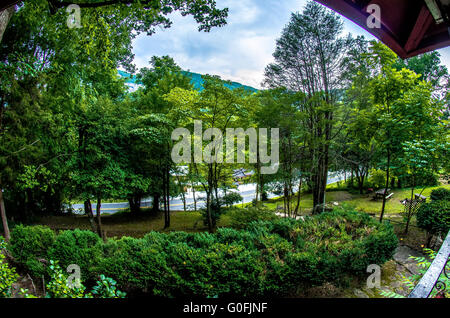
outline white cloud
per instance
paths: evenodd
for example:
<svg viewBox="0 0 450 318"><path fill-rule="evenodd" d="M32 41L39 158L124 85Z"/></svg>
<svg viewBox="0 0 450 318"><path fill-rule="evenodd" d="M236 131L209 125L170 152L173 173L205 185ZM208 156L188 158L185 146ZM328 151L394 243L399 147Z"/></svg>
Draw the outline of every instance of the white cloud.
<svg viewBox="0 0 450 318"><path fill-rule="evenodd" d="M289 21L291 12L301 11L307 0L224 0L218 2L218 7L229 7L229 13L228 24L221 28L215 28L210 33L198 32L198 26L192 17L183 17L177 13L170 15L174 25L169 29L159 30L152 36L140 35L134 42L135 63L139 69L147 65L152 56L170 55L184 69L203 74L207 73L221 76L222 78L259 88L263 78L265 68L273 59L272 55L275 49L276 40L280 35L283 28ZM371 35L349 20L344 19L344 27L345 33L363 35L373 40ZM450 49L441 50L443 62L450 66Z"/></svg>

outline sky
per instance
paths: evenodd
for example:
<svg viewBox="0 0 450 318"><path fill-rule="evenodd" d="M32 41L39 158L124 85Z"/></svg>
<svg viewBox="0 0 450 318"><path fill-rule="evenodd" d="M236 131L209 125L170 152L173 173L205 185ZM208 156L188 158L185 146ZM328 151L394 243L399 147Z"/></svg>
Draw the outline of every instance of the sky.
<svg viewBox="0 0 450 318"><path fill-rule="evenodd" d="M209 33L198 31L198 26L191 16L183 17L178 13L174 13L170 17L173 22L171 29L159 29L151 37L141 33L133 42L134 62L138 68L147 67L152 56L170 55L182 69L203 74L219 75L223 79L234 81L257 88L261 88L265 67L274 61L272 55L275 50L277 37L278 39L284 26L289 23L291 12L301 12L307 0L217 0L217 7L229 7L229 15L226 26L212 29ZM363 35L368 39L375 39L372 35L349 20L343 17L344 25L344 34ZM450 70L450 48L440 49L442 63Z"/></svg>

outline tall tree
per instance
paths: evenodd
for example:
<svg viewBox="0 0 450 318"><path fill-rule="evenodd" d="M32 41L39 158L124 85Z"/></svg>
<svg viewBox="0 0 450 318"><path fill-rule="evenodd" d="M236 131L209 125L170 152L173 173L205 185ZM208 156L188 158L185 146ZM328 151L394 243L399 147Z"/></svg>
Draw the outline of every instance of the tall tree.
<svg viewBox="0 0 450 318"><path fill-rule="evenodd" d="M167 15L175 11L179 11L183 16L191 14L199 25L199 30L209 31L214 27L219 27L225 25L228 14L228 9L218 9L214 0L178 1L140 0L107 0L103 1L91 0L72 1L50 0L39 0L39 5L44 9L37 18L42 18L42 15L58 15L63 16L59 13L66 9L71 5L77 5L84 11L101 10L103 15L117 20L118 24L123 28L129 28L138 32L147 32L149 35L155 32L155 26L161 25L166 28L170 27L172 23ZM32 1L16 1L17 6L13 5L0 11L0 43L4 33L7 29L10 20L16 10L20 10Z"/></svg>
<svg viewBox="0 0 450 318"><path fill-rule="evenodd" d="M227 165L222 164L224 159L219 157L224 154L217 151L225 141L223 137L226 133L227 128L240 127L239 123L239 119L243 112L245 103L245 99L250 93L241 88L239 89L231 89L225 85L232 83L223 81L218 76L214 76L204 75L204 89L200 92L178 88L173 89L166 97L167 101L173 104L179 115L183 115L184 123L181 127L188 127L194 135L195 133L195 121L201 121L203 130L212 129L210 139L200 136L200 148L196 150L196 142L191 143L194 149L191 153L195 156L195 153L200 154L202 161L194 160L193 165L194 171L206 194L206 216L208 228L212 232L215 227L215 219L213 213L220 214L220 201L219 192L221 180L223 180L225 176L230 174Z"/></svg>
<svg viewBox="0 0 450 318"><path fill-rule="evenodd" d="M304 118L303 125L308 128L308 137L309 160L311 164L311 181L314 207L324 202L328 171L330 145L333 138L333 115L337 105L337 90L341 88L340 77L342 60L345 56L350 40L341 38L343 24L340 18L336 14L313 1L309 1L302 13L293 13L290 22L284 29L281 36L278 40L274 56L276 62L266 67L264 84L273 88L283 86L292 91L304 93L304 97L300 102L303 112L308 115Z"/></svg>

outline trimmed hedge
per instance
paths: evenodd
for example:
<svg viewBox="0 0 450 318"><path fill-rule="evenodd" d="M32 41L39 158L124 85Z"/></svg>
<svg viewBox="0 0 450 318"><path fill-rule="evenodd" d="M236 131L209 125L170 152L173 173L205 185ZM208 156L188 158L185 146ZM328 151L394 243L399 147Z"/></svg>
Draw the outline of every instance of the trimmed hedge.
<svg viewBox="0 0 450 318"><path fill-rule="evenodd" d="M450 201L450 190L444 188L433 189L430 196L431 200L436 201Z"/></svg>
<svg viewBox="0 0 450 318"><path fill-rule="evenodd" d="M92 274L102 255L102 241L97 234L90 231L84 231L78 229L74 230L67 230L60 233L48 250L48 259L54 260L58 260L60 265L65 268L71 264L76 264L80 266L81 272L84 280L93 280L97 278Z"/></svg>
<svg viewBox="0 0 450 318"><path fill-rule="evenodd" d="M42 226L29 226L17 225L11 232L11 241L8 248L14 257L15 261L27 268L35 277L40 277L46 273L46 270L42 261L48 259L48 249L54 244L56 237L55 233L49 228Z"/></svg>
<svg viewBox="0 0 450 318"><path fill-rule="evenodd" d="M421 205L418 210L417 215L417 223L419 227L425 230L429 233L435 235L442 235L444 238L450 229L450 201L445 200L439 201L434 200L432 201Z"/></svg>
<svg viewBox="0 0 450 318"><path fill-rule="evenodd" d="M330 282L338 283L349 276L364 275L368 264L382 264L391 258L398 243L391 225L378 223L365 214L352 211L335 211L297 221L292 219L252 222L243 230L220 228L215 234L175 232L168 234L151 232L141 239L126 237L119 239L111 239L104 243L86 231L66 231L59 235L47 247L47 257L58 260L63 264L74 263L81 265L83 277L94 277L102 273L116 280L119 288L131 292L147 292L164 297L195 296L211 297L218 296L279 296L294 295L301 285L312 286ZM33 227L22 227L21 231L14 234L11 246L21 241L18 234L28 237L27 231L34 232ZM23 256L20 248L12 248L15 258L28 260L33 257L29 251Z"/></svg>

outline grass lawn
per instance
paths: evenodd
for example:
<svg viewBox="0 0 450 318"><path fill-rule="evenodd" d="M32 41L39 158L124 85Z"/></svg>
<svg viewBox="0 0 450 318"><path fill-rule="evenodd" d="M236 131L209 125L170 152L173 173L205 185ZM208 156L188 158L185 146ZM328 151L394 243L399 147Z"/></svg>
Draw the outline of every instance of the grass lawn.
<svg viewBox="0 0 450 318"><path fill-rule="evenodd" d="M207 226L204 225L200 212L179 212L175 211L171 212L171 225L169 229L164 229L164 213L151 214L147 211L143 210L142 214L138 216L131 216L129 212L123 212L111 215L102 216L103 229L106 231L107 237L120 237L125 236L142 237L150 231L169 232L174 231L197 232L202 232L207 231ZM90 230L91 228L87 216L55 216L38 218L32 223L35 225L44 225L49 227L56 231L72 229L79 229ZM224 227L229 225L229 219L226 214L219 220L218 227Z"/></svg>
<svg viewBox="0 0 450 318"><path fill-rule="evenodd" d="M357 210L370 213L374 213L379 214L381 210L382 204L382 200L376 201L371 201L371 195L352 195L352 199L347 202L354 206ZM395 194L386 203L385 210L387 214L398 214L404 212L404 206L399 202L406 198L410 198L411 194L411 188L407 188L403 189L394 189L391 191ZM443 188L450 189L450 185L441 185L441 186L425 188L422 194L427 197L427 200L429 203L431 191L435 189L443 187ZM414 189L414 193L420 193L423 188Z"/></svg>
<svg viewBox="0 0 450 318"><path fill-rule="evenodd" d="M352 194L347 191L336 190L335 184L333 184L328 187L334 190L326 192L326 202L334 202L345 203L355 207L357 210L368 213L374 213L379 215L382 205L382 200L374 201L372 199L373 194ZM395 194L386 202L385 213L388 214L398 214L404 212L404 206L399 202L406 198L410 198L411 192L411 188L405 188L403 189L394 189L391 191ZM313 205L312 194L302 194L300 206L301 210L301 214L308 214L311 212ZM279 206L283 207L283 198L278 198L272 199L264 203L269 209L275 209ZM426 188L422 194L428 198L428 202L432 190L442 187L450 190L450 184ZM423 188L415 189L414 193L420 193ZM294 207L296 203L296 198L294 198Z"/></svg>
<svg viewBox="0 0 450 318"><path fill-rule="evenodd" d="M108 237L117 237L126 236L141 237L151 231L155 231L166 232L175 231L198 232L207 231L207 227L203 223L201 216L199 212L189 212L175 211L171 212L171 225L169 229L164 229L164 218L163 213L153 214L144 209L141 215L137 216L133 216L128 212L123 212L110 215L102 216L103 227L106 232ZM378 215L380 213L382 201L372 201L372 195L362 194L355 194L335 189L326 193L326 201L344 203L354 206L357 210ZM41 217L34 220L33 224L45 225L57 231L62 230L79 228L88 230L91 229L87 216L53 216L51 217ZM400 201L410 196L411 189L393 189L394 195L386 204L386 217L391 219L395 222L403 222L402 217L398 215L404 211ZM301 200L300 207L301 209L300 214L306 215L311 212L313 203L311 194L303 194ZM283 206L283 198L276 198L263 203L268 207L274 210L279 206ZM222 227L229 226L230 222L229 217L225 214L223 214L217 226ZM417 247L425 241L421 234L416 241L410 241L408 245ZM433 187L425 190L422 194L429 197L432 190L439 187ZM396 232L400 234L402 225L396 225ZM450 185L440 185L450 190ZM419 193L421 189L418 189L414 192ZM415 232L414 226L411 232ZM410 235L407 237L413 237L416 235ZM413 220L413 225L415 225L415 220Z"/></svg>

